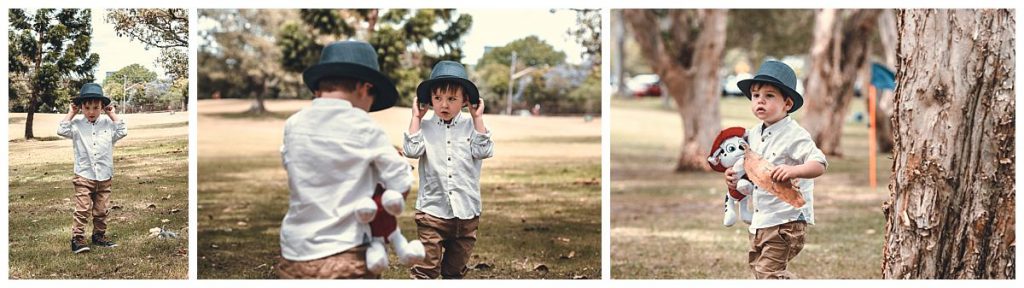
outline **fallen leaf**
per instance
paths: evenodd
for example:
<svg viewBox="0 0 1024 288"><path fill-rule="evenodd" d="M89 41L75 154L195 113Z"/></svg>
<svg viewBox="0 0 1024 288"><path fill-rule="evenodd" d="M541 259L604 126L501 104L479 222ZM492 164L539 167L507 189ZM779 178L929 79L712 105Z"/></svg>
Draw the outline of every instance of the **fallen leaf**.
<svg viewBox="0 0 1024 288"><path fill-rule="evenodd" d="M240 226L245 227L243 226L248 226L248 223L244 221L239 221L235 224L238 226Z"/></svg>
<svg viewBox="0 0 1024 288"><path fill-rule="evenodd" d="M568 243L572 240L571 239L566 237L557 237L556 239L563 242Z"/></svg>
<svg viewBox="0 0 1024 288"><path fill-rule="evenodd" d="M112 210L118 210L123 208L123 207L119 205L115 205L110 208Z"/></svg>
<svg viewBox="0 0 1024 288"><path fill-rule="evenodd" d="M151 203L147 205L147 209L154 209L158 207L155 204Z"/></svg>
<svg viewBox="0 0 1024 288"><path fill-rule="evenodd" d="M570 251L568 255L560 255L560 259L570 259L574 258L575 254L575 251Z"/></svg>
<svg viewBox="0 0 1024 288"><path fill-rule="evenodd" d="M180 209L174 209L170 210L170 213L177 213L181 211Z"/></svg>
<svg viewBox="0 0 1024 288"><path fill-rule="evenodd" d="M544 264L537 264L533 269L533 271L537 271L540 272L545 273L549 272L549 268Z"/></svg>
<svg viewBox="0 0 1024 288"><path fill-rule="evenodd" d="M477 263L471 268L475 270L484 271L491 270L493 267L493 265L486 263Z"/></svg>
<svg viewBox="0 0 1024 288"><path fill-rule="evenodd" d="M163 219L162 218L161 223L168 223L172 220L167 219Z"/></svg>
<svg viewBox="0 0 1024 288"><path fill-rule="evenodd" d="M584 275L575 275L571 278L573 279L577 279L575 280L582 279L588 279L588 277Z"/></svg>

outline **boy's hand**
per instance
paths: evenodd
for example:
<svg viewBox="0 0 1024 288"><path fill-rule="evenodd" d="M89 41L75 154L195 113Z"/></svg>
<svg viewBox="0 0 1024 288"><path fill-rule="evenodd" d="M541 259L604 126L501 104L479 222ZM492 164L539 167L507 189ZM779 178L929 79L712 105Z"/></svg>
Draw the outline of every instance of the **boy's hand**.
<svg viewBox="0 0 1024 288"><path fill-rule="evenodd" d="M796 178L797 168L793 166L785 165L779 165L774 167L770 174L772 179L777 182L781 182L790 180Z"/></svg>
<svg viewBox="0 0 1024 288"><path fill-rule="evenodd" d="M738 180L740 180L735 177L735 173L736 172L731 169L726 169L725 173L725 177L727 182L727 185L730 190L735 190L737 185Z"/></svg>
<svg viewBox="0 0 1024 288"><path fill-rule="evenodd" d="M479 104L475 105L470 105L470 111L472 118L477 118L481 117L484 113L485 106L485 102L481 97Z"/></svg>
<svg viewBox="0 0 1024 288"><path fill-rule="evenodd" d="M412 116L417 119L422 119L425 115L428 109L424 106L418 102L418 99L414 99L414 102L412 106Z"/></svg>
<svg viewBox="0 0 1024 288"><path fill-rule="evenodd" d="M70 109L68 113L73 116L77 114L79 111L79 109L77 105L71 105Z"/></svg>
<svg viewBox="0 0 1024 288"><path fill-rule="evenodd" d="M114 114L116 114L116 109L113 105L109 105L104 108L104 109L106 113L108 116Z"/></svg>

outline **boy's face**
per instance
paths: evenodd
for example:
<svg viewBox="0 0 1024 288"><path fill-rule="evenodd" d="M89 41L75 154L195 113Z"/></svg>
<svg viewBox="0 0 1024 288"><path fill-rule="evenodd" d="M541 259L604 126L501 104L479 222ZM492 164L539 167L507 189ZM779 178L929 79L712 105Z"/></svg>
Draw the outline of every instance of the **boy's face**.
<svg viewBox="0 0 1024 288"><path fill-rule="evenodd" d="M432 92L431 101L434 113L440 117L443 121L449 121L455 117L461 109L461 108L465 106L467 102L463 95L462 89L438 89Z"/></svg>
<svg viewBox="0 0 1024 288"><path fill-rule="evenodd" d="M86 118L90 122L95 122L98 117L103 112L104 108L101 101L87 101L82 103L80 108L82 113Z"/></svg>
<svg viewBox="0 0 1024 288"><path fill-rule="evenodd" d="M793 104L792 100L787 98L777 87L768 84L760 83L753 83L750 88L751 100L751 112L759 119L769 124L773 124L786 116L787 111L791 108Z"/></svg>

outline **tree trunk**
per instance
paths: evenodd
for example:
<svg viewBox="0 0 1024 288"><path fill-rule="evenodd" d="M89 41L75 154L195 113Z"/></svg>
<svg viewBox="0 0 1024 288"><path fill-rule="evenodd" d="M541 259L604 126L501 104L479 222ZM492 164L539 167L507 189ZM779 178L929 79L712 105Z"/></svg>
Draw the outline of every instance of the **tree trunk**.
<svg viewBox="0 0 1024 288"><path fill-rule="evenodd" d="M891 119L894 107L893 91L877 91L876 100L876 105L877 145L879 153L892 153L894 144L893 131ZM895 15L895 10L887 9L882 11L879 16L878 31L883 52L884 64L891 69L895 69L897 62L896 57L897 33Z"/></svg>
<svg viewBox="0 0 1024 288"><path fill-rule="evenodd" d="M805 82L804 99L805 115L801 122L811 135L814 141L825 154L838 156L842 154L840 148L840 140L849 105L854 93L854 86L858 72L865 66L869 40L874 32L880 10L845 10L825 9L817 13L814 35L814 40L810 53L811 66Z"/></svg>
<svg viewBox="0 0 1024 288"><path fill-rule="evenodd" d="M667 88L668 92L676 102L678 112L682 121L683 137L676 167L676 171L699 170L709 170L706 160L714 138L721 129L719 107L719 100L721 96L719 69L725 44L726 20L727 10L668 10L669 31L661 31L655 10L623 10L623 17L631 26L635 37L651 67L660 77ZM664 38L662 33L667 33L672 38Z"/></svg>
<svg viewBox="0 0 1024 288"><path fill-rule="evenodd" d="M886 227L882 269L884 278L1015 278L1015 95L1013 86L1015 78L1015 19L1013 10L907 10L898 12L899 50L895 115L892 120L895 131L895 149L890 199L883 205Z"/></svg>

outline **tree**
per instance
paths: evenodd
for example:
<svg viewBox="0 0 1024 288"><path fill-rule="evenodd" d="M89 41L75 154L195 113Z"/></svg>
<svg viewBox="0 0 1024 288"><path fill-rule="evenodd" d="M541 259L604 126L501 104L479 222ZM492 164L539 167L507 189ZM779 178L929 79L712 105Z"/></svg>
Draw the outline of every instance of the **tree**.
<svg viewBox="0 0 1024 288"><path fill-rule="evenodd" d="M813 10L803 9L735 9L729 11L728 24L726 36L726 47L743 49L756 67L766 57L782 58L786 56L806 53L813 35L808 27L813 26L814 16Z"/></svg>
<svg viewBox="0 0 1024 288"><path fill-rule="evenodd" d="M725 10L623 10L623 17L631 26L632 32L650 65L666 85L668 92L673 98L682 121L683 139L676 167L676 171L693 170L709 170L706 160L711 145L720 128L719 99L721 95L719 70L725 43L726 25L727 19ZM667 30L662 30L659 21L668 21Z"/></svg>
<svg viewBox="0 0 1024 288"><path fill-rule="evenodd" d="M805 113L802 123L822 152L829 155L841 155L840 145L843 125L848 111L848 107L854 93L854 84L859 73L865 68L870 37L874 34L880 10L845 10L825 9L817 13L815 25L814 41L810 51L810 69L806 76L804 95L805 101L804 109Z"/></svg>
<svg viewBox="0 0 1024 288"><path fill-rule="evenodd" d="M188 78L188 57L187 53L189 32L188 25L188 9L109 9L105 18L107 22L113 24L116 34L120 37L126 36L133 40L139 41L145 44L147 48L154 47L162 50L157 62L166 70L169 77L174 81ZM188 94L187 88L181 96L187 105Z"/></svg>
<svg viewBox="0 0 1024 288"><path fill-rule="evenodd" d="M157 77L156 73L151 71L140 64L131 64L120 69L104 79L102 85L106 95L116 102L130 105L134 103L127 102L130 98L132 100L145 98L147 92L146 85L151 82L155 81Z"/></svg>
<svg viewBox="0 0 1024 288"><path fill-rule="evenodd" d="M282 53L281 64L285 70L298 73L317 63L322 48L331 42L348 39L357 39L368 42L376 48L381 71L394 81L400 96L398 103L402 105L411 105L416 87L422 80L428 77L433 65L440 60L460 61L462 57L461 38L472 26L472 17L467 14L459 14L453 9L391 9L381 15L378 9L344 9L336 10L314 9L304 9L299 11L301 22L292 22L284 25L277 35L277 45Z"/></svg>
<svg viewBox="0 0 1024 288"><path fill-rule="evenodd" d="M512 97L518 103L540 103L551 108L556 106L547 98L565 95L548 95L545 86L546 75L552 68L565 64L566 55L538 37L533 35L514 40L503 46L490 49L477 62L475 74L479 75L477 84L487 98L491 100L489 107L496 111L502 111L509 106L508 102L509 77L512 54L515 53L517 58L515 72L519 73L528 68L534 68L527 75L517 79L513 89L517 94L521 94L527 97ZM524 108L512 103L513 109ZM525 102L515 99L529 98ZM561 70L570 70L567 66Z"/></svg>
<svg viewBox="0 0 1024 288"><path fill-rule="evenodd" d="M596 74L600 74L600 70L602 58L601 31L601 16L600 9L573 9L577 14L577 23L576 27L571 28L567 31L568 35L576 39L577 41L584 49L582 53L592 64Z"/></svg>
<svg viewBox="0 0 1024 288"><path fill-rule="evenodd" d="M907 10L898 12L899 39L896 102L892 122L895 129L895 152L889 200L882 206L887 223L882 269L884 278L1015 278L1015 92L1013 84L1015 77L1015 14L1013 10Z"/></svg>
<svg viewBox="0 0 1024 288"><path fill-rule="evenodd" d="M66 101L82 84L94 81L94 71L99 60L99 54L89 52L92 32L90 9L39 9L32 15L21 9L11 9L9 15L10 19L9 38L9 71L12 76L9 80L10 87L16 87L15 79L21 79L28 83L24 86L30 90L28 104L25 126L25 139L34 139L33 128L34 115L40 105L55 107L59 101ZM19 96L12 93L11 97Z"/></svg>
<svg viewBox="0 0 1024 288"><path fill-rule="evenodd" d="M255 99L248 113L259 115L266 112L263 100L269 97L275 98L281 95L295 97L306 91L301 82L301 74L285 70L281 65L282 53L278 46L276 36L290 19L297 18L298 14L296 10L280 10L276 9L260 10L247 9L227 10L201 9L199 17L212 20L217 23L209 29L200 32L202 39L198 58L199 72L198 86L202 97L239 97Z"/></svg>
<svg viewBox="0 0 1024 288"><path fill-rule="evenodd" d="M890 119L893 113L894 102L891 98L893 94L889 92L878 91L875 104L876 110L875 123L877 127L877 134L878 152L883 153L892 153L894 144L893 133ZM878 33L882 57L884 65L891 68L896 67L896 56L897 34L895 12L890 9L882 11L878 19Z"/></svg>

